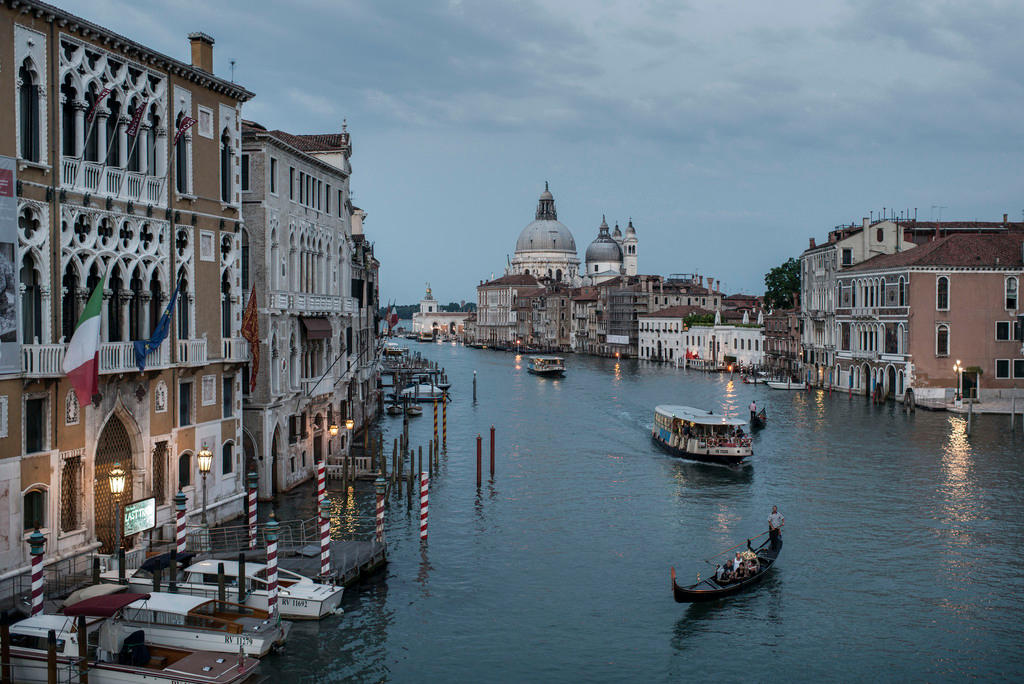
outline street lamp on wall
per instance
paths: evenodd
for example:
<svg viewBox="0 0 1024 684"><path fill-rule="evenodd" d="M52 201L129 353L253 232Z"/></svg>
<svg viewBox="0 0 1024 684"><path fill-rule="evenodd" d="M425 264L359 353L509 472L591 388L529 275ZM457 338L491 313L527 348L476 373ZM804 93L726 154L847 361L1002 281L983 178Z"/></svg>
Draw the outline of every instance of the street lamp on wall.
<svg viewBox="0 0 1024 684"><path fill-rule="evenodd" d="M204 526L207 524L207 476L211 470L213 455L211 450L205 446L199 451L197 459L199 470L202 476L203 488L203 508L201 521Z"/></svg>
<svg viewBox="0 0 1024 684"><path fill-rule="evenodd" d="M354 420L350 418L346 420L345 425L346 429L350 431L353 430L354 426Z"/></svg>
<svg viewBox="0 0 1024 684"><path fill-rule="evenodd" d="M959 358L955 363L953 369L956 375L957 379L957 390L956 395L957 399L962 399L962 381L963 367Z"/></svg>
<svg viewBox="0 0 1024 684"><path fill-rule="evenodd" d="M108 474L108 482L110 491L114 498L115 514L114 513L115 536L115 542L113 552L114 557L119 559L119 553L121 546L122 523L120 505L120 498L124 491L126 480L126 471L121 467L119 462L115 462L113 467Z"/></svg>
<svg viewBox="0 0 1024 684"><path fill-rule="evenodd" d="M329 433L330 433L332 437L337 435L339 431L339 428L337 424L332 423L329 427Z"/></svg>

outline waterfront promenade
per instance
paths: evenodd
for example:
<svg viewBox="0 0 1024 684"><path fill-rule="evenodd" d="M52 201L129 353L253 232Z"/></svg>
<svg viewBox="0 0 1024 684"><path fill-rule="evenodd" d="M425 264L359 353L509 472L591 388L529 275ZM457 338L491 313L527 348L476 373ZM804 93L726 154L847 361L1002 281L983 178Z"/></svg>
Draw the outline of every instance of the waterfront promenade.
<svg viewBox="0 0 1024 684"><path fill-rule="evenodd" d="M449 450L431 491L429 544L419 545L416 512L393 500L387 524L390 564L378 581L346 592L344 615L316 624L297 624L286 651L260 666L269 677L288 676L290 681L614 681L907 680L950 681L973 677L1011 679L1024 675L1024 627L1016 616L1024 606L1024 581L1016 562L1024 548L1024 433L1007 434L1005 416L976 416L970 439L963 416L925 411L907 415L894 405L877 406L839 393L776 392L720 376L628 361L568 355L568 377L556 381L530 376L513 355L454 346L409 344L445 367L454 385L449 414ZM752 397L769 409L769 427L755 437L752 465L739 471L671 459L650 444L649 433L654 404L671 402L744 412ZM754 591L720 602L690 606L673 603L668 568L674 564L682 581L711 569L698 560L764 530L772 503L786 516L785 549L774 572ZM497 478L476 492L475 435L485 435L491 423L497 426ZM287 495L279 513L284 519L312 513L312 496L305 491ZM370 511L370 483L362 483L346 498L354 514ZM412 421L411 443L427 445L433 422L426 416ZM401 418L382 421L388 445L401 429ZM471 402L472 370L478 370L478 404Z"/></svg>

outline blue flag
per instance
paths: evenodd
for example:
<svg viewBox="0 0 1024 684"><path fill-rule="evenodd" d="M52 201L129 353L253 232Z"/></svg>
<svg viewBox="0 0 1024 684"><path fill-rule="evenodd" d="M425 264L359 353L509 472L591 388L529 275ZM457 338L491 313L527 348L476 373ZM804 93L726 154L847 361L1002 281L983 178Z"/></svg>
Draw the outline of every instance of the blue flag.
<svg viewBox="0 0 1024 684"><path fill-rule="evenodd" d="M148 353L158 348L163 341L167 338L170 328L171 316L178 297L181 281L179 277L177 285L164 313L159 320L149 340L145 341L139 340L134 341L134 347L137 365L140 372L144 371L146 357Z"/></svg>

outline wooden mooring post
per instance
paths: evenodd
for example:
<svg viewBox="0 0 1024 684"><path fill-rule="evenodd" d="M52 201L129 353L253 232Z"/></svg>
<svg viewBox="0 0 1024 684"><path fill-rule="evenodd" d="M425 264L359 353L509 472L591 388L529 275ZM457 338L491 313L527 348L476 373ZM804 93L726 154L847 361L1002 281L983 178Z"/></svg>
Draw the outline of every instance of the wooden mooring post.
<svg viewBox="0 0 1024 684"><path fill-rule="evenodd" d="M490 473L492 480L494 475L495 469L495 428L493 424L490 428Z"/></svg>
<svg viewBox="0 0 1024 684"><path fill-rule="evenodd" d="M476 441L476 479L478 489L481 485L482 481L482 436L478 433Z"/></svg>

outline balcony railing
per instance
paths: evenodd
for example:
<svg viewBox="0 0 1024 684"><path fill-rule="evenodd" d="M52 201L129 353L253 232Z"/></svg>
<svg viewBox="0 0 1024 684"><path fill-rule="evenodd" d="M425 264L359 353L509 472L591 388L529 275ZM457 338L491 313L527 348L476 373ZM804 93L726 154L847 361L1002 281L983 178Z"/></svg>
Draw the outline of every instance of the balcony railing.
<svg viewBox="0 0 1024 684"><path fill-rule="evenodd" d="M207 364L207 343L206 339L189 339L187 340L179 340L177 351L179 365L190 366L201 366Z"/></svg>
<svg viewBox="0 0 1024 684"><path fill-rule="evenodd" d="M61 167L62 171L62 187L75 191L111 197L118 200L138 202L157 205L165 202L165 178L158 176L153 176L104 165L100 163L72 158L63 158Z"/></svg>
<svg viewBox="0 0 1024 684"><path fill-rule="evenodd" d="M303 393L308 396L311 395L313 396L325 394L329 394L332 390L335 379L332 375L327 375L321 379L321 377L309 378L304 378L300 380L300 387Z"/></svg>
<svg viewBox="0 0 1024 684"><path fill-rule="evenodd" d="M101 343L99 351L99 373L122 373L138 371L133 342L113 342ZM153 368L167 368L170 364L169 343L165 340L160 347L147 354L145 367L148 369Z"/></svg>
<svg viewBox="0 0 1024 684"><path fill-rule="evenodd" d="M29 345L22 345L22 371L26 376L38 378L59 376L63 375L62 364L66 346L62 344L33 344Z"/></svg>
<svg viewBox="0 0 1024 684"><path fill-rule="evenodd" d="M250 359L249 344L247 340L243 338L224 338L222 341L222 356L225 361L234 362L248 362Z"/></svg>

